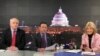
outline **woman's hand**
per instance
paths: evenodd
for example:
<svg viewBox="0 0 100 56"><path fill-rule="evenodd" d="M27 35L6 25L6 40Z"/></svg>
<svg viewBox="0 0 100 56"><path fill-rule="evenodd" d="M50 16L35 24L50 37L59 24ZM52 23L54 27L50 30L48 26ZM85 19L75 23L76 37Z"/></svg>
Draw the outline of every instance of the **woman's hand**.
<svg viewBox="0 0 100 56"><path fill-rule="evenodd" d="M89 48L86 48L85 51L92 52L93 50Z"/></svg>

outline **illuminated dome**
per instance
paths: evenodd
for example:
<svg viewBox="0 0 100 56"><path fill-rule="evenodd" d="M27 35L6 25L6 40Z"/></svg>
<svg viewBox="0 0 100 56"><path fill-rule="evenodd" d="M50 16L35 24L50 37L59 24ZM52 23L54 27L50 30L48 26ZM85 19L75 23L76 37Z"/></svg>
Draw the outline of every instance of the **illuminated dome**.
<svg viewBox="0 0 100 56"><path fill-rule="evenodd" d="M69 26L69 22L67 16L62 12L62 8L60 7L58 12L54 15L51 26Z"/></svg>

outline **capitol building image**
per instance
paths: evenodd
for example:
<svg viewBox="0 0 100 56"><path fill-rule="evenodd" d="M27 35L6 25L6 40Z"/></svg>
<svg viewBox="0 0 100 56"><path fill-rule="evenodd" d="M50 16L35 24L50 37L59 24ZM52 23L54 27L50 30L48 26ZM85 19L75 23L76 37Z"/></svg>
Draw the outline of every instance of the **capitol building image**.
<svg viewBox="0 0 100 56"><path fill-rule="evenodd" d="M49 26L65 26L69 27L70 26L69 23L68 18L65 13L63 13L61 6L58 11L54 16L52 22L51 20L51 25Z"/></svg>

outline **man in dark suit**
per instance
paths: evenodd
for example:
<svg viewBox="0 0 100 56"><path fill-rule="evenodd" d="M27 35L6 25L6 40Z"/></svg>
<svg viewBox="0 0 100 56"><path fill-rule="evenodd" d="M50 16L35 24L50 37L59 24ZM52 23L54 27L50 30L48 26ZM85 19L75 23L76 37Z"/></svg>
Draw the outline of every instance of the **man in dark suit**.
<svg viewBox="0 0 100 56"><path fill-rule="evenodd" d="M36 43L36 45L38 49L37 50L41 52L41 51L45 51L45 48L50 46L53 45L54 41L52 37L47 33L47 29L48 27L46 23L45 22L41 22L39 25L39 33L37 33L35 37Z"/></svg>
<svg viewBox="0 0 100 56"><path fill-rule="evenodd" d="M22 30L18 28L19 22L20 21L16 18L11 18L10 21L10 27L3 32L2 37L2 48L8 50L16 51L17 50L24 50L25 40L25 32Z"/></svg>

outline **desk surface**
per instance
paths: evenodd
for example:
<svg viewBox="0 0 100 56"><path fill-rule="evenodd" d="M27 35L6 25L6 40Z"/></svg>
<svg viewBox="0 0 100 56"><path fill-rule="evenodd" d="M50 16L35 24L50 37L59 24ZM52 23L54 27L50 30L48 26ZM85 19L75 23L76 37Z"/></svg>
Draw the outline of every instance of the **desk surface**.
<svg viewBox="0 0 100 56"><path fill-rule="evenodd" d="M66 52L62 51L58 51L54 52L46 51L41 53L41 52L28 51L11 51L7 50L9 51L0 51L0 56L82 56L81 53L82 52L76 53ZM100 56L100 54L95 55L98 56Z"/></svg>
<svg viewBox="0 0 100 56"><path fill-rule="evenodd" d="M28 51L5 51L1 52L0 50L0 56L54 56L54 53L56 52L47 52L49 51L44 52L40 52Z"/></svg>
<svg viewBox="0 0 100 56"><path fill-rule="evenodd" d="M96 55L82 55L81 52L77 53L73 53L67 52L57 52L59 53L55 53L54 56L94 56ZM95 54L97 55L95 56L100 56L100 54Z"/></svg>

